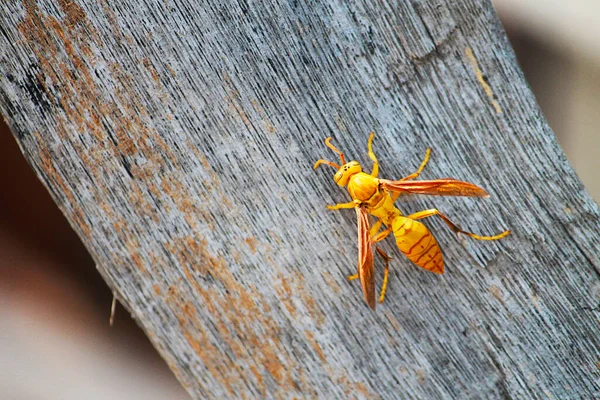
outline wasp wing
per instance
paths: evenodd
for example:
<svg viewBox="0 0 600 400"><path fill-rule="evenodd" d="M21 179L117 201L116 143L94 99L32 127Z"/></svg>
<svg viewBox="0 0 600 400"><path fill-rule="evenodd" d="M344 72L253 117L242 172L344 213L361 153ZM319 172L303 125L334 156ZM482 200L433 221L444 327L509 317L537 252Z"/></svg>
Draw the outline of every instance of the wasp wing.
<svg viewBox="0 0 600 400"><path fill-rule="evenodd" d="M458 196L481 197L487 197L489 196L485 190L471 183L448 178L444 179L409 181L395 181L380 179L379 181L382 187L392 192L418 194L444 196Z"/></svg>
<svg viewBox="0 0 600 400"><path fill-rule="evenodd" d="M357 215L358 233L358 273L362 286L365 299L369 306L374 310L376 306L376 293L375 286L374 265L373 246L370 233L368 214L362 207L355 207Z"/></svg>

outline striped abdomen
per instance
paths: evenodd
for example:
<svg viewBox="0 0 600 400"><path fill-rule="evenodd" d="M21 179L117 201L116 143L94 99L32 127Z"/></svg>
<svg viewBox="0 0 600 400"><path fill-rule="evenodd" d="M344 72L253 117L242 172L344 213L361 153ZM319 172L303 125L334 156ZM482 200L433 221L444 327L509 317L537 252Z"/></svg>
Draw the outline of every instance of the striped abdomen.
<svg viewBox="0 0 600 400"><path fill-rule="evenodd" d="M399 249L414 263L420 267L429 271L440 274L444 273L444 267L442 254L437 242L425 225L417 221L401 216L397 216L392 223L392 227Z"/></svg>

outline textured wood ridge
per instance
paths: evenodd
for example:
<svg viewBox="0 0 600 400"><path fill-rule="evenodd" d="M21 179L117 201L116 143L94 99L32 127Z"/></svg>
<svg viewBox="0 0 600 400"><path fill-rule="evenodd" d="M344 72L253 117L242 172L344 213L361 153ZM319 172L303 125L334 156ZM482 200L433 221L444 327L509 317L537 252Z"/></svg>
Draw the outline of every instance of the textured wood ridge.
<svg viewBox="0 0 600 400"><path fill-rule="evenodd" d="M464 398L590 398L600 396L599 341L600 268L599 211L572 170L530 93L491 5L486 1L273 1L253 2L24 0L0 3L0 109L26 156L95 259L102 274L140 324L187 390L196 398L302 397L439 399ZM329 135L351 157L367 164L366 142L369 131L376 131L374 147L381 163L381 177L393 179L414 171L429 145L435 149L421 179L454 177L482 185L492 196L488 199L411 197L398 204L403 213L436 207L467 230L490 235L509 227L514 233L499 243L457 239L439 219L425 219L445 253L446 273L442 277L419 269L404 258L390 238L382 246L393 257L387 301L373 313L364 303L359 283L345 278L356 271L356 215L350 210L329 212L324 205L349 199L332 181L333 170L310 168L318 158L335 158L322 142Z"/></svg>

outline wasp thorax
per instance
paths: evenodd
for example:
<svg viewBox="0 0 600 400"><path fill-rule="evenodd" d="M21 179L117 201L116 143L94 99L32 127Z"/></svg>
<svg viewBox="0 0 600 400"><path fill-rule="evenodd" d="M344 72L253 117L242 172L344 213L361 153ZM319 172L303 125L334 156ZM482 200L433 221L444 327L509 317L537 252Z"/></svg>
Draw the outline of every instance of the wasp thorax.
<svg viewBox="0 0 600 400"><path fill-rule="evenodd" d="M334 181L340 186L346 186L350 177L355 174L362 172L362 169L360 165L357 161L352 161L341 166L334 176Z"/></svg>

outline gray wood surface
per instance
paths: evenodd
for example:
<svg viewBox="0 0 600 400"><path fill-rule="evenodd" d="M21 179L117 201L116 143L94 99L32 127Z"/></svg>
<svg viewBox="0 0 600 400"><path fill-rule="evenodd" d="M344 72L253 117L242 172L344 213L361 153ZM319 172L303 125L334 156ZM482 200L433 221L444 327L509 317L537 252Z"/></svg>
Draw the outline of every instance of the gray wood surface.
<svg viewBox="0 0 600 400"><path fill-rule="evenodd" d="M318 397L323 398L528 398L576 399L599 397L600 213L569 165L530 92L495 13L487 0L425 1L217 2L124 0L119 2L26 0L0 2L0 109L25 155L98 264L100 273L140 324L190 394L196 398ZM510 228L514 234L497 243L457 239L439 219L426 220L445 253L446 274L439 277L414 267L388 238L383 247L394 257L387 301L373 313L364 302L358 282L345 280L356 268L356 222L353 210L329 212L324 205L349 199L332 181L333 169L311 170L316 158L336 159L322 141L329 135L351 157L367 164L366 143L369 131L376 131L375 145L384 178L400 178L417 168L427 146L435 150L422 178L456 177L481 185L491 193L491 199L408 197L398 204L406 213L436 206L465 229L488 235Z"/></svg>

